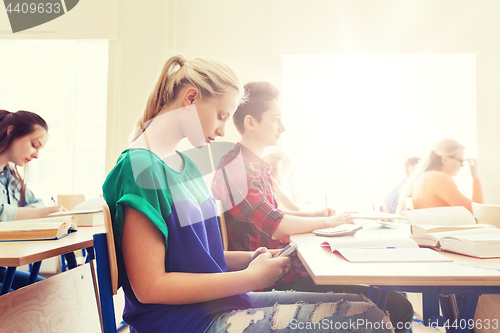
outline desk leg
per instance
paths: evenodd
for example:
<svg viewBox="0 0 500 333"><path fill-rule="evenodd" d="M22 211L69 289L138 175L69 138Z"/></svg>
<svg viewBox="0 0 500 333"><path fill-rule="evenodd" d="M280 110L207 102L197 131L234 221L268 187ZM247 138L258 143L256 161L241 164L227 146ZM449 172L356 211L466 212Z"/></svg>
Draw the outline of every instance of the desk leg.
<svg viewBox="0 0 500 333"><path fill-rule="evenodd" d="M28 283L28 285L34 283L36 279L38 276L39 270L41 265L41 261L33 263L31 268L30 275Z"/></svg>
<svg viewBox="0 0 500 333"><path fill-rule="evenodd" d="M87 254L87 256L86 263L90 262L90 261L95 259L94 247L93 246L86 248Z"/></svg>
<svg viewBox="0 0 500 333"><path fill-rule="evenodd" d="M470 333L469 323L469 319L473 321L475 312L477 305L478 300L480 295L478 294L466 294L463 298L463 302L459 310L459 314L457 320L456 326L457 328L455 332L458 333Z"/></svg>
<svg viewBox="0 0 500 333"><path fill-rule="evenodd" d="M6 274L5 274L2 288L0 292L0 296L1 295L8 293L12 285L14 275L16 271L16 267L8 267L7 270Z"/></svg>
<svg viewBox="0 0 500 333"><path fill-rule="evenodd" d="M64 255L68 264L68 268L71 269L77 267L77 263L75 254L73 253L75 252L70 252Z"/></svg>
<svg viewBox="0 0 500 333"><path fill-rule="evenodd" d="M428 286L426 287L422 287L423 309L423 314L424 324L431 327L442 326L444 322L443 317L440 316L439 307L439 296L440 298L439 289L441 287Z"/></svg>

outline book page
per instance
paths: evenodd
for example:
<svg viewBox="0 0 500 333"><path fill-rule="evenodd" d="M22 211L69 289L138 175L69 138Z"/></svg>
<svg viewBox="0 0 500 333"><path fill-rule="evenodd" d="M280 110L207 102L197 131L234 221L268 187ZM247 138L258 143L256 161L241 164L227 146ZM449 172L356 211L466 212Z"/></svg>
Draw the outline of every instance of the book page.
<svg viewBox="0 0 500 333"><path fill-rule="evenodd" d="M69 223L72 218L68 216L65 216L61 217L53 217L41 218L33 219L19 220L4 222L0 222L0 226L1 225L5 223L34 223L57 222L61 223L61 222L65 223Z"/></svg>
<svg viewBox="0 0 500 333"><path fill-rule="evenodd" d="M474 234L472 235L465 235L449 237L443 237L440 241L441 249L448 251L470 256L480 258L500 258L500 234Z"/></svg>
<svg viewBox="0 0 500 333"><path fill-rule="evenodd" d="M429 233L436 233L456 231L462 230L485 229L491 229L495 228L491 225L479 224L471 224L467 225L463 224L463 225L451 225L446 226L440 225L412 225L412 229L411 227L412 234Z"/></svg>
<svg viewBox="0 0 500 333"><path fill-rule="evenodd" d="M433 225L446 226L470 224L476 224L476 221L473 215L463 206L459 206L455 207L442 207L408 210L403 212L403 215L406 215L412 225Z"/></svg>
<svg viewBox="0 0 500 333"><path fill-rule="evenodd" d="M0 240L24 240L47 239L53 239L67 234L68 230L67 224L64 222L30 222L18 223L14 222L4 222L0 223Z"/></svg>
<svg viewBox="0 0 500 333"><path fill-rule="evenodd" d="M448 238L456 239L472 243L477 242L482 242L500 245L500 234L496 233L491 233L487 234L465 234L450 236L445 237ZM441 241L443 240L442 238Z"/></svg>
<svg viewBox="0 0 500 333"><path fill-rule="evenodd" d="M401 238L379 239L361 239L354 237L341 237L332 239L322 243L322 246L329 247L333 253L337 248L383 248L387 247L404 248L418 248L418 244L413 240L409 238Z"/></svg>
<svg viewBox="0 0 500 333"><path fill-rule="evenodd" d="M344 258L350 262L402 262L400 263L409 262L453 262L451 260L441 254L430 249L414 248L379 249L370 249L348 248L340 248L335 251L341 254Z"/></svg>
<svg viewBox="0 0 500 333"><path fill-rule="evenodd" d="M17 221L13 221L9 222L4 222L0 223L0 232L9 231L35 230L53 229L57 229L65 222L29 222L17 223Z"/></svg>
<svg viewBox="0 0 500 333"><path fill-rule="evenodd" d="M450 237L468 235L476 235L481 234L492 235L495 237L499 237L500 233L500 229L496 228L475 228L477 229L458 230L443 232L432 233L428 234L431 235L437 239L439 240L443 237Z"/></svg>

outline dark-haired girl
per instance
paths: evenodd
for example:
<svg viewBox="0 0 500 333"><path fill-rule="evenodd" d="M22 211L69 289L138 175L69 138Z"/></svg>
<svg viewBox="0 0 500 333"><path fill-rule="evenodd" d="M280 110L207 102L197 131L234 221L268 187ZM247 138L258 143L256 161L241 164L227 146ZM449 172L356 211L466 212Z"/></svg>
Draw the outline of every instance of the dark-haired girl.
<svg viewBox="0 0 500 333"><path fill-rule="evenodd" d="M0 222L7 221L47 217L48 214L66 209L60 206L45 207L42 201L36 198L26 185L17 168L23 166L26 174L26 166L33 158L38 158L40 149L44 147L48 139L48 127L45 121L37 114L27 111L10 112L5 110L0 110ZM29 277L25 272L17 270L11 288L16 289L26 285ZM0 266L0 282L2 282L6 269Z"/></svg>

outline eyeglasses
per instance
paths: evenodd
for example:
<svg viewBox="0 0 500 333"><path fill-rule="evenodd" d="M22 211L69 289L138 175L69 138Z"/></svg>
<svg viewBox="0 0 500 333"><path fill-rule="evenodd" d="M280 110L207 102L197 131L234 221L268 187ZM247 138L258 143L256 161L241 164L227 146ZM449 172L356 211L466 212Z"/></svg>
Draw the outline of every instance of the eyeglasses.
<svg viewBox="0 0 500 333"><path fill-rule="evenodd" d="M453 159L454 159L460 162L463 167L463 164L465 160L457 157L451 156L449 157Z"/></svg>

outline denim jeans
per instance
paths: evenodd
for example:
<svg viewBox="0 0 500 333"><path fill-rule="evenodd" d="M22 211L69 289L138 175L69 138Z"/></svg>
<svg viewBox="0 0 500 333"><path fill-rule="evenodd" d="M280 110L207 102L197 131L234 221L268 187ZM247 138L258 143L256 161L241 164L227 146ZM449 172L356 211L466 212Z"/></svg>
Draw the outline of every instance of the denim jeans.
<svg viewBox="0 0 500 333"><path fill-rule="evenodd" d="M400 293L393 291L389 291L385 308L388 313L396 333L408 333L411 326L414 312L411 303ZM316 285L310 276L307 276L303 278L288 284L281 285L276 288L278 290L292 290L306 292L326 292L341 293L362 294L368 296L369 286L363 285ZM378 290L377 289L374 296L378 296Z"/></svg>
<svg viewBox="0 0 500 333"><path fill-rule="evenodd" d="M204 333L256 333L271 332L275 333L294 332L328 332L349 333L393 332L392 325L387 315L362 295L327 293L314 293L287 291L274 291L270 292L259 292L249 293L252 304L250 309L232 311L219 314L206 329Z"/></svg>

